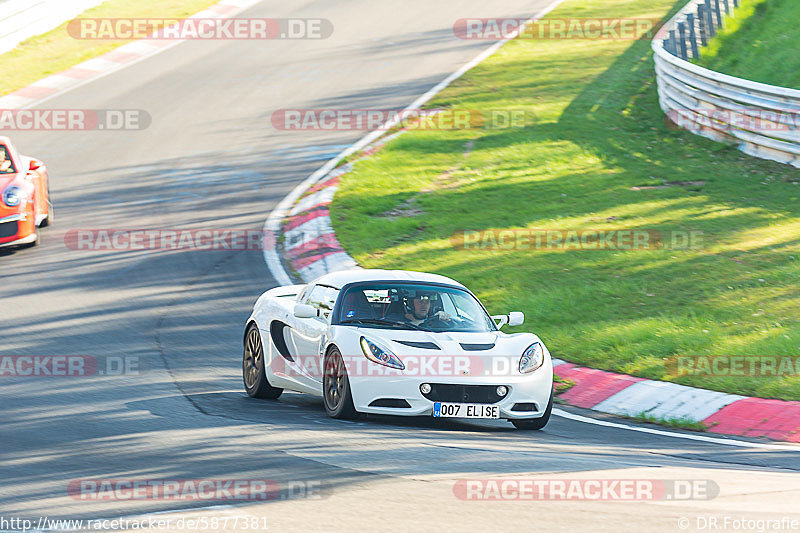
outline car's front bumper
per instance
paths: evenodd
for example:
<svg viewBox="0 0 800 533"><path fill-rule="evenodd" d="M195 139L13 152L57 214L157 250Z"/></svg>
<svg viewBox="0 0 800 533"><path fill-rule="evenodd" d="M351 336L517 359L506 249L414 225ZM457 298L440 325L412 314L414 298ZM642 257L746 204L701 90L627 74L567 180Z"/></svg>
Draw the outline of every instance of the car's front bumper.
<svg viewBox="0 0 800 533"><path fill-rule="evenodd" d="M25 214L11 214L13 215L0 216L0 248L4 247L28 244L36 240L35 227Z"/></svg>
<svg viewBox="0 0 800 533"><path fill-rule="evenodd" d="M513 419L534 419L543 416L550 399L553 382L552 361L548 355L543 366L531 373L522 375L466 377L434 377L416 376L412 377L368 376L349 376L351 392L356 410L363 413L386 414L405 416L423 416L432 414L434 401L424 396L420 390L422 383L461 385L467 386L484 385L496 387L502 385L508 387L508 393L500 400L489 404L500 406L500 418ZM383 400L404 400L409 407L379 407L371 404ZM511 410L518 404L535 404L536 409L527 411ZM478 403L467 399L455 403Z"/></svg>

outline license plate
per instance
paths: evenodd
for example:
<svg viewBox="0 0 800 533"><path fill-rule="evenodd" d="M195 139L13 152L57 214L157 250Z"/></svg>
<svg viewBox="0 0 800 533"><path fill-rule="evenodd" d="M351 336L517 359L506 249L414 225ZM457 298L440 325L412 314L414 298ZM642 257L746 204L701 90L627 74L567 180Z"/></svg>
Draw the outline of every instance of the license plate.
<svg viewBox="0 0 800 533"><path fill-rule="evenodd" d="M500 418L499 414L499 406L482 404L447 403L441 402L434 402L433 417L463 418L496 419Z"/></svg>

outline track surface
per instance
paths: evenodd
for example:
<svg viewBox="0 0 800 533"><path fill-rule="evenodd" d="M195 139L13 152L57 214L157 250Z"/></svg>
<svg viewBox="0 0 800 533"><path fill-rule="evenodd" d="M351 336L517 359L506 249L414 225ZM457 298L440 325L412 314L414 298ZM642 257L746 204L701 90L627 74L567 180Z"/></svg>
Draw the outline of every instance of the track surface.
<svg viewBox="0 0 800 533"><path fill-rule="evenodd" d="M325 160L361 136L361 132L281 132L270 127L270 112L282 108L398 108L406 105L492 43L454 39L451 24L461 17L529 16L549 3L542 0L508 0L500 6L472 0L435 2L293 2L265 1L241 16L328 18L335 26L334 36L326 41L188 42L45 103L48 108L135 108L148 110L154 121L144 132L27 133L13 136L22 152L46 159L52 176L52 191L58 209L56 226L43 231L43 246L29 251L1 252L2 354L45 355L139 356L150 371L140 376L76 378L0 378L0 510L5 517L109 517L191 509L199 503L166 501L76 501L66 495L68 481L81 478L145 479L268 478L281 482L319 480L324 497L320 500L298 498L205 511L221 515L245 513L265 517L273 530L353 529L404 530L446 523L469 531L501 526L513 530L681 530L683 516L695 530L697 516L798 517L800 453L787 449L741 448L597 426L556 416L543 433L517 432L507 423L437 424L428 419L369 418L354 424L328 420L319 400L288 393L278 402L251 401L242 391L240 372L242 326L258 294L274 285L259 252L92 252L68 250L62 233L73 228L260 228L268 212L296 185ZM712 501L642 503L461 501L452 494L454 479L507 476L712 479L722 494Z"/></svg>

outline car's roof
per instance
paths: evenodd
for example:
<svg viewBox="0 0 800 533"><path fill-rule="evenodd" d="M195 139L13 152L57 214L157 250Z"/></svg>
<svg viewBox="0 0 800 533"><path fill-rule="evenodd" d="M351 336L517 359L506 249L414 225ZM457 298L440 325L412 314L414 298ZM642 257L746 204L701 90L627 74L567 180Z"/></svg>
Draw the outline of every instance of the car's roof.
<svg viewBox="0 0 800 533"><path fill-rule="evenodd" d="M326 285L339 288L351 283L365 281L396 281L417 282L440 283L465 288L463 285L452 279L441 275L413 271L397 270L369 269L351 269L326 274L315 280L311 283Z"/></svg>

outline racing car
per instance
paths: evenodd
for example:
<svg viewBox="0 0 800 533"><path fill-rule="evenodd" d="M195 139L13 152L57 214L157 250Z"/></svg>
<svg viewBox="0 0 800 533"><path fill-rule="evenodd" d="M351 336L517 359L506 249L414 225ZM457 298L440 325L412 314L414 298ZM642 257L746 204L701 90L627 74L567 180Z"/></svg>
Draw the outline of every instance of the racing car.
<svg viewBox="0 0 800 533"><path fill-rule="evenodd" d="M477 298L463 285L445 276L410 271L358 269L328 273L308 284L276 287L260 295L245 326L243 342L243 383L249 397L277 400L285 389L320 396L329 417L351 419L367 413L445 418L506 419L520 429L542 429L549 421L553 404L553 371L550 353L540 338L531 333L504 333L501 327L522 325L525 317L520 311L491 317Z"/></svg>
<svg viewBox="0 0 800 533"><path fill-rule="evenodd" d="M19 154L7 137L0 137L0 192L2 196L0 203L0 247L16 246L18 245L33 246L39 243L39 228L53 224L53 211L49 196L49 179L46 167L40 160Z"/></svg>

